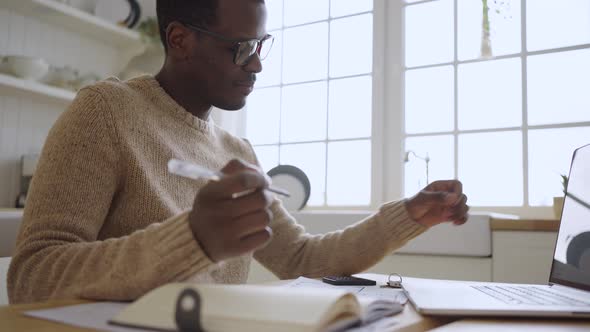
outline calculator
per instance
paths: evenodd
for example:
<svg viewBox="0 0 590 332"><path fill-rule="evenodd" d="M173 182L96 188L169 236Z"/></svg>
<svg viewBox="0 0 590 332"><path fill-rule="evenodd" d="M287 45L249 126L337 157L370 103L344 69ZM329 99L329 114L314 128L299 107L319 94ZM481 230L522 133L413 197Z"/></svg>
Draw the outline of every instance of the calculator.
<svg viewBox="0 0 590 332"><path fill-rule="evenodd" d="M321 279L325 283L342 286L344 285L363 286L372 286L376 285L376 281L352 276L326 276Z"/></svg>

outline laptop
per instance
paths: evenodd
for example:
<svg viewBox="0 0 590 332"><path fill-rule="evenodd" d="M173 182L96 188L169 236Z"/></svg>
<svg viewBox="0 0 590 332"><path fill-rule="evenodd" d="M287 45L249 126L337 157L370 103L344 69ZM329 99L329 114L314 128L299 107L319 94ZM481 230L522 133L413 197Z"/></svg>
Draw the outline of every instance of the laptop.
<svg viewBox="0 0 590 332"><path fill-rule="evenodd" d="M548 285L519 284L505 283L458 281L415 278L404 277L402 285L406 294L418 312L425 314L456 316L499 316L586 317L590 317L590 144L576 150L573 155L566 195L558 233Z"/></svg>

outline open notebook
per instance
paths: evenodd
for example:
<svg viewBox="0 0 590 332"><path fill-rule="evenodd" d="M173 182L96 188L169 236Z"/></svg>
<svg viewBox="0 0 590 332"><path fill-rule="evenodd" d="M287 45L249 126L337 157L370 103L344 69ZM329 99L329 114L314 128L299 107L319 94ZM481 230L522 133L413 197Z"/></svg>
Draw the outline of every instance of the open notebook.
<svg viewBox="0 0 590 332"><path fill-rule="evenodd" d="M162 286L151 291L128 306L110 320L111 324L167 331L177 331L175 319L175 308L177 299L181 292L188 288L195 290L201 298L201 325L205 331L338 331L353 326L370 322L401 311L402 307L399 303L382 299L373 299L365 297L358 298L352 293L338 289L290 288L274 286L240 285L204 285L184 283L175 283Z"/></svg>

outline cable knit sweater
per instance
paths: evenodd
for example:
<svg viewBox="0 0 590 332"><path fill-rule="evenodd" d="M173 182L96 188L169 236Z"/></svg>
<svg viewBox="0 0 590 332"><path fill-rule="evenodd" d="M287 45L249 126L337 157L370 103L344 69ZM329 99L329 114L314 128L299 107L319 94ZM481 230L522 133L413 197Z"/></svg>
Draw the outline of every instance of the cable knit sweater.
<svg viewBox="0 0 590 332"><path fill-rule="evenodd" d="M8 273L8 289L11 303L19 303L67 298L81 298L99 300L132 300L160 285L176 281L191 281L203 283L242 283L246 282L252 257L281 278L292 278L302 275L314 277L330 274L350 274L360 272L372 266L385 256L425 230L423 226L410 219L402 201L385 204L373 215L343 230L322 235L310 235L289 215L277 199L272 205L273 219L270 224L274 234L270 244L252 254L216 263L208 258L193 236L188 224L188 212L199 189L206 182L189 180L167 173L167 160L176 158L200 164L212 169L219 169L233 158L241 158L251 163L257 163L255 153L247 141L235 137L213 124L193 116L174 101L151 76L143 76L126 82L110 79L81 90L67 111L62 114L49 133L29 193L15 253Z"/></svg>

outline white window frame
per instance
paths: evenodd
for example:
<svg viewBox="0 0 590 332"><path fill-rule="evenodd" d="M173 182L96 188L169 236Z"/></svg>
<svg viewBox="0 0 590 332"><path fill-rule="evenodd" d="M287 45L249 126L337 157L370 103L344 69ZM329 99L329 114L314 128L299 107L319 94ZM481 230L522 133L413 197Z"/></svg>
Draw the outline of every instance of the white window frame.
<svg viewBox="0 0 590 332"><path fill-rule="evenodd" d="M457 60L458 50L458 0L453 0L454 12L454 58L451 62L425 66L409 67L408 69L426 68L445 65L452 65L454 69L454 97L455 101L454 110L455 125L453 131L436 134L449 134L454 136L455 165L454 169L455 179L458 175L458 133L501 132L511 130L517 130L521 132L523 138L522 142L523 191L523 206L487 206L483 207L471 206L471 211L500 213L517 215L522 218L539 219L554 219L553 206L529 206L528 144L528 132L532 129L566 128L590 125L588 122L582 122L563 124L539 125L529 125L527 119L528 114L527 103L528 96L527 85L527 60L529 56L590 48L588 44L535 51L528 51L526 47L526 0L521 1L521 52L498 56L488 59ZM522 125L517 127L476 130L458 130L458 94L457 77L458 65L463 64L498 60L508 58L521 58L522 110ZM393 43L387 47L386 55L394 69L388 71L387 90L392 91L398 100L389 100L386 108L391 110L396 121L399 121L397 126L389 120L389 129L397 132L392 134L391 140L399 139L399 145L394 140L385 141L383 145L392 144L389 151L398 151L400 157L387 169L391 174L385 175L383 179L390 179L387 183L397 188L389 190L390 200L394 194L403 195L395 189L403 190L404 172L402 158L405 148L405 137L427 136L430 134L412 134L406 135L404 127L405 120L404 115L404 73L406 69L404 55L404 8L439 0L426 0L408 4L403 0L388 1L389 8L388 12L391 20L396 21L389 25L387 32L389 36L388 41ZM396 178L400 182L390 181ZM398 73L397 68L402 68Z"/></svg>
<svg viewBox="0 0 590 332"><path fill-rule="evenodd" d="M372 95L372 135L364 138L342 139L330 139L278 144L261 144L267 146L276 146L305 143L351 141L371 140L371 191L370 204L365 206L327 206L329 205L307 207L303 210L310 212L317 211L366 211L378 208L383 202L383 196L384 184L382 180L383 168L382 163L384 150L379 137L384 130L378 126L383 126L382 117L385 107L384 100L385 90L384 86L385 76L385 47L386 35L385 31L386 19L386 8L388 0L373 0L373 10L346 15L287 27L291 28L321 22L328 22L369 13L373 14L373 66L371 72L362 74L349 75L333 78L328 77L325 81L329 84L330 80L335 80L367 76L371 75L373 88ZM223 127L238 136L242 137L246 136L246 119L247 105L239 115L226 115L227 112L216 110L213 114L213 119ZM282 82L276 85L264 86L263 89L274 87L280 87L317 82L325 80L314 80L287 84ZM351 38L362 38L365 36L351 36ZM324 199L328 199L325 192Z"/></svg>
<svg viewBox="0 0 590 332"><path fill-rule="evenodd" d="M404 0L374 0L373 11L373 60L372 133L371 140L372 144L371 205L364 207L355 206L315 207L306 209L304 213L312 213L318 211L325 215L337 215L350 210L365 211L377 209L384 202L402 199L404 195L404 167L403 156L405 152L404 84L405 68L404 47L404 11L406 4ZM553 207L528 206L528 182L527 137L529 128L557 127L561 128L576 126L580 124L572 124L541 126L527 126L524 120L521 130L523 137L523 149L524 205L519 207L489 206L483 207L471 206L472 212L489 212L515 214L523 218L548 219L553 218ZM526 94L526 57L530 55L550 53L556 50L526 52L526 0L524 0L521 16L521 46L520 56L523 62L522 75L523 96ZM241 114L231 117L228 122L227 116L222 119L222 123L230 123L229 127L234 129L234 133L243 136L245 132L245 115ZM454 22L455 55L457 52L457 0L454 0ZM487 60L477 60L457 61L456 57L451 63L456 73L458 63L469 63ZM555 49L561 51L589 48L590 44ZM499 59L515 56L511 54L494 58ZM455 103L455 122L457 119L457 103ZM429 2L437 0L425 0L416 4ZM523 107L526 107L526 99L523 98ZM458 135L456 128L451 134ZM455 137L455 152L458 144ZM522 113L525 121L527 112ZM455 178L457 175L457 167L455 167ZM497 131L506 131L506 127Z"/></svg>
<svg viewBox="0 0 590 332"><path fill-rule="evenodd" d="M373 70L372 74L373 90L372 98L371 175L371 202L369 206L340 206L336 207L324 206L309 208L305 209L305 213L312 213L319 210L324 216L337 215L351 211L366 211L378 209L384 202L402 199L403 191L404 165L402 161L402 155L404 151L403 140L404 123L403 110L403 84L404 68L403 45L403 0L373 0ZM215 111L214 120L234 134L241 137L246 135L246 114L242 112L229 115L227 111Z"/></svg>

